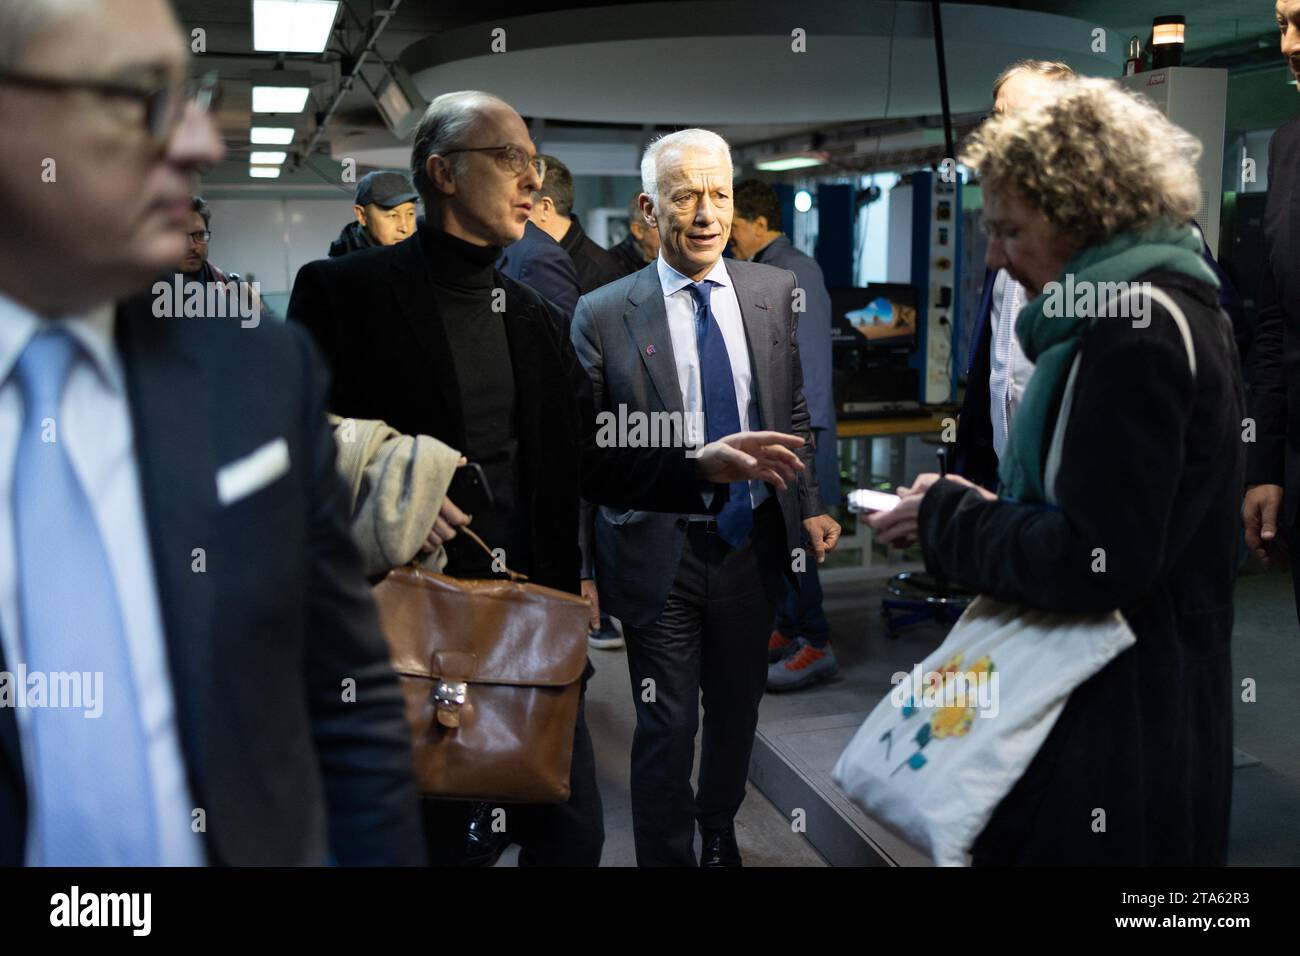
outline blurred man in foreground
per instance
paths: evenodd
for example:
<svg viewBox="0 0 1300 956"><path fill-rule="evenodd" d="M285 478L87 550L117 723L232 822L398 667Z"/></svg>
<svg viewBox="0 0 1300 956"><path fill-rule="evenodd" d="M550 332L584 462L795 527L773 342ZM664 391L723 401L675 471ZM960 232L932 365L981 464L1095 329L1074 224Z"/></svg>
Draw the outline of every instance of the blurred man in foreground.
<svg viewBox="0 0 1300 956"><path fill-rule="evenodd" d="M24 134L0 138L0 197L9 215L0 243L0 672L62 682L93 677L100 714L61 702L0 707L0 865L231 865L412 864L423 861L402 700L345 520L331 434L324 416L324 371L300 330L160 315L148 297L124 301L183 258L196 172L220 160L223 147L208 116L216 81L188 84L186 46L165 0L2 0L0 12L0 126ZM52 159L58 180L38 179Z"/></svg>

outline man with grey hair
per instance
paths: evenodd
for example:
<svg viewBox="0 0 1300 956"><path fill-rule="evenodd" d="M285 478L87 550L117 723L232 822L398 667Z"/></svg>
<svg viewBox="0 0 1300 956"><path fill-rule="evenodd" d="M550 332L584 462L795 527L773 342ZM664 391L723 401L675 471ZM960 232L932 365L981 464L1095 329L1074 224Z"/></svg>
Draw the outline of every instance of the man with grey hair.
<svg viewBox="0 0 1300 956"><path fill-rule="evenodd" d="M833 549L841 529L823 510L810 445L798 450L806 467L792 487L739 480L713 492L707 505L664 515L601 508L596 524L597 577L606 609L623 622L637 718L631 767L634 836L639 865L695 865L694 828L701 828L703 866L740 866L733 820L743 800L759 705L768 675L767 641L775 607L795 569ZM795 274L770 266L721 258L731 233L733 168L727 143L712 131L690 128L653 141L642 158L641 215L660 235L660 255L652 264L580 298L573 322L572 339L593 384L598 412L683 422L677 436L680 455L717 436L755 427L811 436L796 335ZM705 710L698 793L692 793L691 776L701 691ZM806 530L813 556L800 546Z"/></svg>
<svg viewBox="0 0 1300 956"><path fill-rule="evenodd" d="M801 464L790 448L802 445L798 437L732 434L690 461L670 448L598 448L590 385L564 332L568 318L533 289L504 275L495 266L503 249L521 238L544 171L522 117L504 101L485 92L465 91L440 95L431 103L415 134L412 175L427 214L410 241L304 265L295 284L288 317L309 327L334 369L330 409L345 417L382 419L402 433L434 436L479 465L492 494L454 481L448 497L473 516L473 528L491 547L505 549L505 564L539 584L579 593L578 495L620 508L655 507L670 511L705 509L704 492L739 478L792 479ZM591 742L580 705L571 766L571 795L567 804L510 808L506 822L511 837L521 843L520 865L597 865L603 842L603 821ZM427 801L426 834L434 860L450 862L491 854L491 824L472 829L466 846L467 807L459 816L442 802ZM448 575L481 579L499 574L499 566L461 536L445 541Z"/></svg>
<svg viewBox="0 0 1300 956"><path fill-rule="evenodd" d="M19 134L0 136L0 199L8 215L0 243L0 676L0 865L98 866L416 864L423 858L402 699L341 508L332 437L324 416L324 370L301 329L156 316L150 296L131 297L180 262L194 214L193 179L223 156L221 140L207 113L215 91L212 82L188 83L188 48L166 0L0 0L0 128ZM102 711L95 719L80 707L10 706L14 672L36 676L93 674ZM350 679L357 696L348 703L338 688Z"/></svg>
<svg viewBox="0 0 1300 956"><path fill-rule="evenodd" d="M988 270L977 313L967 372L967 382L955 448L954 471L992 490L996 490L998 465L1005 449L1009 428L1033 370L1033 363L1025 356L1014 331L1016 317L1027 300L1023 287L1004 269ZM993 81L994 112L1001 113L1025 108L1050 95L1056 81L1076 76L1068 65L1057 61L1023 60L1010 65Z"/></svg>

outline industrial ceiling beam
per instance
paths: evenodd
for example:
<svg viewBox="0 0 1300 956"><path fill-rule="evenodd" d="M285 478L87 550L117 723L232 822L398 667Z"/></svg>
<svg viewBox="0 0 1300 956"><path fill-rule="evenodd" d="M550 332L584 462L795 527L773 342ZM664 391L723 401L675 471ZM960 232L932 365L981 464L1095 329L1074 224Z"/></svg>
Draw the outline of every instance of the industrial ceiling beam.
<svg viewBox="0 0 1300 956"><path fill-rule="evenodd" d="M376 12L369 22L366 33L358 50L351 54L350 65L346 70L339 88L329 102L326 109L317 115L317 127L295 164L300 165L305 157L311 156L324 134L328 124L344 98L352 89L368 57L374 54L382 62L375 51L376 43L403 0L393 0L387 10Z"/></svg>

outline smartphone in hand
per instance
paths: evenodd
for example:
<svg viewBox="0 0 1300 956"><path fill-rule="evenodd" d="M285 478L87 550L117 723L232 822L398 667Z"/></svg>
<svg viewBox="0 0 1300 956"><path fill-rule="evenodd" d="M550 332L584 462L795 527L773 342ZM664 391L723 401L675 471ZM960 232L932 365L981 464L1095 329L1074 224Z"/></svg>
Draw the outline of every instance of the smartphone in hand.
<svg viewBox="0 0 1300 956"><path fill-rule="evenodd" d="M494 506L494 497L481 465L476 462L471 462L457 468L446 496L462 511L468 514L486 510L491 510Z"/></svg>
<svg viewBox="0 0 1300 956"><path fill-rule="evenodd" d="M850 492L848 498L848 510L853 513L873 513L890 511L899 504L901 498L897 495L869 489L858 489Z"/></svg>

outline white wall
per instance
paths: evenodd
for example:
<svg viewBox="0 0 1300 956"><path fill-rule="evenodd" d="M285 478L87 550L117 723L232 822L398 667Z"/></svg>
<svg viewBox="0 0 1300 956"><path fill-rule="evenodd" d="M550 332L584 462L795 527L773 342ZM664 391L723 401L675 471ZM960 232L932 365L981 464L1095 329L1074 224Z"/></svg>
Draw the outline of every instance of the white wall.
<svg viewBox="0 0 1300 956"><path fill-rule="evenodd" d="M354 216L351 202L344 196L339 199L215 199L208 201L212 210L210 260L221 269L257 279L264 294L289 293L298 269L307 262L326 257L330 243Z"/></svg>

